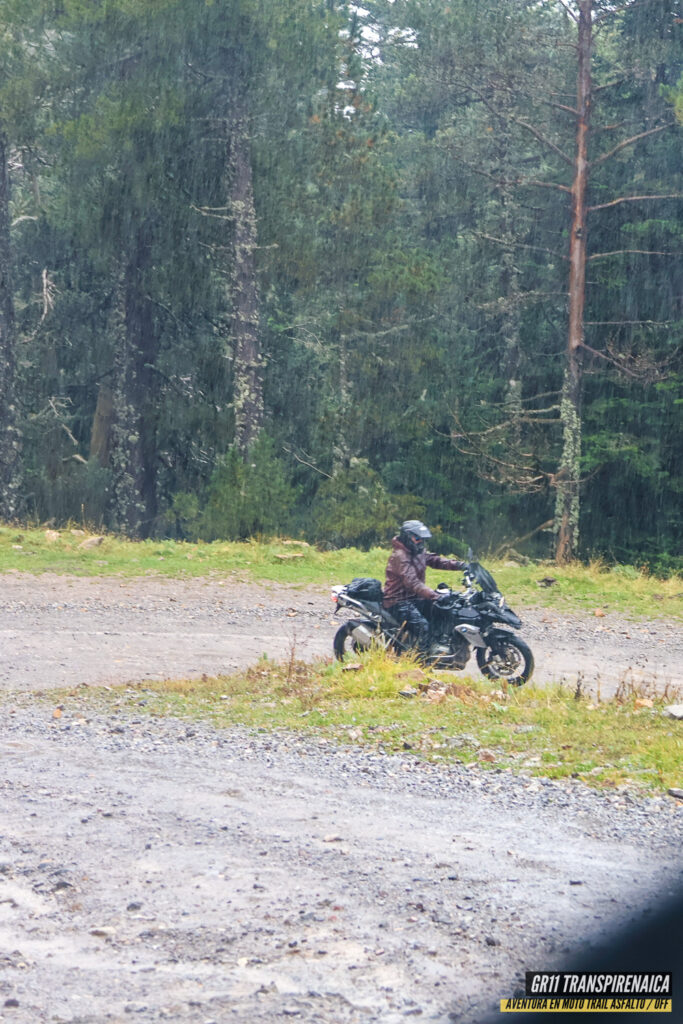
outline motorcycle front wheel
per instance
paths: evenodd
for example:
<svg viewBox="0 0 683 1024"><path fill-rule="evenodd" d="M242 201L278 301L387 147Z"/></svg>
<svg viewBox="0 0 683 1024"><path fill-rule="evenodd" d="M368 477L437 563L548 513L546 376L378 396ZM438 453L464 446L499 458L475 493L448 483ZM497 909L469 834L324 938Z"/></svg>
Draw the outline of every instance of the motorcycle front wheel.
<svg viewBox="0 0 683 1024"><path fill-rule="evenodd" d="M476 651L477 664L483 675L491 679L499 679L512 686L522 686L531 676L534 669L534 660L532 652L525 642L511 634L505 637L498 637L493 641L493 646L484 648L478 647Z"/></svg>

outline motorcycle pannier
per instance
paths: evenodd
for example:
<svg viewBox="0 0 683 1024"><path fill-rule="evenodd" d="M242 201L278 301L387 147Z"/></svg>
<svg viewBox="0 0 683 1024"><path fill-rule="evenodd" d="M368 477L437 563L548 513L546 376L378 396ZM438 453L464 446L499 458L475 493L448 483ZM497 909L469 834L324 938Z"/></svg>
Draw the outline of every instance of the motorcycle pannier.
<svg viewBox="0 0 683 1024"><path fill-rule="evenodd" d="M374 602L381 603L383 599L383 592L381 582L373 578L355 578L347 585L347 591L348 595L356 600L367 602Z"/></svg>

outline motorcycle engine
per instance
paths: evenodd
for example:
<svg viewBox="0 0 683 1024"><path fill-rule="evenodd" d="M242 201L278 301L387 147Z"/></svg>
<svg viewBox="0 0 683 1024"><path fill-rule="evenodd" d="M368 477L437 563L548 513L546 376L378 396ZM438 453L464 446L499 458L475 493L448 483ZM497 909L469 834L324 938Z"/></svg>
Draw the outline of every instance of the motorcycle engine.
<svg viewBox="0 0 683 1024"><path fill-rule="evenodd" d="M469 658L470 648L462 636L456 633L436 637L430 646L429 654L430 658L440 662L443 666L458 670L464 669Z"/></svg>

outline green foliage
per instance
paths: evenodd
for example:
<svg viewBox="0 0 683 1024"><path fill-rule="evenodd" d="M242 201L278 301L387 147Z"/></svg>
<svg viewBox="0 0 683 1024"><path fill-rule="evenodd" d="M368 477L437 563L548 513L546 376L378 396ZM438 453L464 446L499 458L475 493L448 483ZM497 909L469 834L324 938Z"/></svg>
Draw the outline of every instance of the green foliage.
<svg viewBox="0 0 683 1024"><path fill-rule="evenodd" d="M56 524L71 521L85 522L100 527L106 520L107 509L111 484L111 471L91 459L85 464L70 458L58 475L51 479L39 468L27 474L26 485L27 500L26 504L29 515L35 515L40 510L41 517Z"/></svg>
<svg viewBox="0 0 683 1024"><path fill-rule="evenodd" d="M570 166L574 128L565 97L575 95L574 25L558 2L372 0L351 12L347 4L237 0L184 5L180 0L0 0L0 124L10 140L18 393L28 513L40 520L122 523L123 482L143 534L215 538L290 531L327 545L384 543L402 518L418 515L428 521L440 550L501 550L507 545L547 556L550 534L537 529L552 516L562 438L558 417L565 345ZM683 339L680 199L625 203L591 213L586 341L583 365L581 554L667 569L680 564L683 435L680 414ZM620 123L637 139L591 171L590 204L635 194L681 194L680 129L658 130L681 115L680 31L667 5L658 1L617 5L595 36L593 161L619 142ZM246 117L258 235L253 272L262 297L258 320L267 438L244 465L234 455L234 214L228 200L235 110ZM107 387L116 398L107 418L100 400Z"/></svg>
<svg viewBox="0 0 683 1024"><path fill-rule="evenodd" d="M200 511L199 500L195 494L184 492L177 492L173 497L171 509L168 519L168 531L184 539L192 537L196 532Z"/></svg>
<svg viewBox="0 0 683 1024"><path fill-rule="evenodd" d="M380 474L372 469L366 460L354 459L348 468L340 469L320 486L313 507L313 520L316 539L323 545L333 547L354 546L366 549L376 544L385 542L396 532L398 524L405 519L424 516L424 504L412 495L390 495L385 488Z"/></svg>
<svg viewBox="0 0 683 1024"><path fill-rule="evenodd" d="M675 88L669 89L665 94L668 100L673 103L675 113L678 120L683 125L683 73L682 73Z"/></svg>
<svg viewBox="0 0 683 1024"><path fill-rule="evenodd" d="M274 442L263 432L251 449L247 462L243 461L236 451L232 450L222 459L212 475L207 492L206 503L191 532L209 541L219 539L242 539L254 536L266 536L287 532L287 518L295 499L295 492L288 480L283 465L275 453Z"/></svg>

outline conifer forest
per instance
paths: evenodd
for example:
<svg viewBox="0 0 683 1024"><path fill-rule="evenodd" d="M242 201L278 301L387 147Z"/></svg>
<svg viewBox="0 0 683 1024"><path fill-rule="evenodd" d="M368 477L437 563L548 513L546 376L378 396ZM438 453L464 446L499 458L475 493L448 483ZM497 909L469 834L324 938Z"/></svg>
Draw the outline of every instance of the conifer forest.
<svg viewBox="0 0 683 1024"><path fill-rule="evenodd" d="M385 543L403 518L423 518L434 532L433 549L571 559L600 557L666 572L680 568L683 449L683 8L677 0L315 0L0 0L0 518L7 522L88 523L129 536L213 540L282 535L331 547Z"/></svg>

